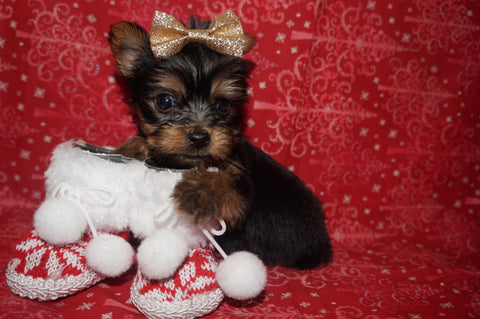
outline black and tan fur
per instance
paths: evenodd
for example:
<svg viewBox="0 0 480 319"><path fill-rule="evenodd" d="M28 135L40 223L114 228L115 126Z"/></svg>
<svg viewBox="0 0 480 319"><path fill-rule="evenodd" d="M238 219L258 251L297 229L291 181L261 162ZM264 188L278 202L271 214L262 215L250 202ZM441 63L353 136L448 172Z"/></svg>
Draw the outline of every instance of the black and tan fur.
<svg viewBox="0 0 480 319"><path fill-rule="evenodd" d="M220 243L228 253L238 250L248 250L256 254L268 265L276 264L303 269L330 262L332 255L330 241L324 222L324 215L320 202L302 181L263 152L249 143L241 134L244 108L248 98L248 78L253 67L252 63L246 60L212 51L202 44L189 43L177 54L164 58L155 58L150 47L149 35L144 29L134 23L122 22L111 27L110 42L113 54L117 61L117 72L123 77L136 113L138 133L118 148L116 152L142 160L149 159L160 167L186 169L172 196L180 212L192 216L193 222L206 223L219 218L224 219L229 227L227 233L220 238ZM209 22L199 23L192 18L190 28L207 28ZM213 172L207 167L217 167L218 171Z"/></svg>

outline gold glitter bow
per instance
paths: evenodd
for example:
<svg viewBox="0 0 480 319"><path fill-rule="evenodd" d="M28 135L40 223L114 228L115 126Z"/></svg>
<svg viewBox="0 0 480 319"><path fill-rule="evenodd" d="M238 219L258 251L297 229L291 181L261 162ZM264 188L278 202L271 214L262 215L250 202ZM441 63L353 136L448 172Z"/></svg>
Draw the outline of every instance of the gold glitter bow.
<svg viewBox="0 0 480 319"><path fill-rule="evenodd" d="M239 19L230 9L226 13L213 19L208 29L187 29L177 20L173 17L165 13L156 11L152 24L150 42L153 53L157 57L166 57L178 53L188 42L198 42L206 45L211 49L220 53L232 55L239 57L250 50L255 43L255 38L249 34L244 33Z"/></svg>

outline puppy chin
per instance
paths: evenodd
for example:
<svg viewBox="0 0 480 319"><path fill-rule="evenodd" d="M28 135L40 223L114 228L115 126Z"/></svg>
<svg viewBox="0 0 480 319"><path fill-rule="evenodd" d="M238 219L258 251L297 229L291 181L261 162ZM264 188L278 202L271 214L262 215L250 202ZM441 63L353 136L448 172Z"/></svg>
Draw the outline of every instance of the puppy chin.
<svg viewBox="0 0 480 319"><path fill-rule="evenodd" d="M213 157L209 156L184 155L178 154L169 154L159 153L152 156L153 163L155 166L172 169L189 169L201 166L210 167L215 167L219 165L222 161L218 159L214 159Z"/></svg>

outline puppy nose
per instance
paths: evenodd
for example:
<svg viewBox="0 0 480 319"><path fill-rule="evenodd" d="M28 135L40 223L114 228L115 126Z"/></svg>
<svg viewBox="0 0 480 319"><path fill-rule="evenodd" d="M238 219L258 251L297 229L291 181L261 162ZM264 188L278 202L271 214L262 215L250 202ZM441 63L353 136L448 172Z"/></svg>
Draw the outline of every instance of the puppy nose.
<svg viewBox="0 0 480 319"><path fill-rule="evenodd" d="M210 143L210 136L208 132L206 130L198 128L195 128L187 134L187 139L189 143L193 146L198 149L200 149L206 146Z"/></svg>

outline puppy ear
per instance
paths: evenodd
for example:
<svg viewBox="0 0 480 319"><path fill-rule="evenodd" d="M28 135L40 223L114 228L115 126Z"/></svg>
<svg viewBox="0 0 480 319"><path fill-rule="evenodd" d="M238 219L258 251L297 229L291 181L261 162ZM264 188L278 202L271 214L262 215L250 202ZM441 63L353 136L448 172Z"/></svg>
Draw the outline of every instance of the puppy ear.
<svg viewBox="0 0 480 319"><path fill-rule="evenodd" d="M149 36L148 32L140 26L134 23L126 22L121 22L111 26L111 29L109 41L113 55L117 61L118 72L125 77L132 77L137 66L140 57L145 56L153 56L153 53L151 52Z"/></svg>

